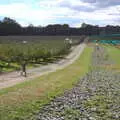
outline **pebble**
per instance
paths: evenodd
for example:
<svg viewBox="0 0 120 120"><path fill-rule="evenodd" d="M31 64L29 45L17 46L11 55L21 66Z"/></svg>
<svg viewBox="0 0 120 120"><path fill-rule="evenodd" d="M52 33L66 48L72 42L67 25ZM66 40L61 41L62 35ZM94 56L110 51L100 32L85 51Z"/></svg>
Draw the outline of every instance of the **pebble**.
<svg viewBox="0 0 120 120"><path fill-rule="evenodd" d="M40 110L39 114L35 115L33 119L31 120L99 120L96 118L100 118L100 120L104 119L104 115L103 112L105 112L106 116L108 111L113 117L113 119L111 118L110 120L119 119L120 117L117 113L116 115L113 114L115 110L118 111L120 111L120 106L119 102L120 96L119 97L120 89L120 74L114 73L114 71L109 71L105 69L99 68L98 70L98 66L105 65L107 64L108 65L114 64L114 62L107 58L106 60L104 57L107 53L104 48L100 47L98 51L95 47L95 49L92 56L92 65L93 67L89 73L87 74L81 79L80 80L74 88L68 91L65 91L64 95L60 97L54 99L51 103L44 107ZM109 115L106 119L107 120L109 119ZM102 106L102 103L106 105ZM108 110L107 106L110 106ZM108 99L104 99L104 97L106 98ZM103 116L100 115L103 114ZM98 56L99 54L99 58Z"/></svg>

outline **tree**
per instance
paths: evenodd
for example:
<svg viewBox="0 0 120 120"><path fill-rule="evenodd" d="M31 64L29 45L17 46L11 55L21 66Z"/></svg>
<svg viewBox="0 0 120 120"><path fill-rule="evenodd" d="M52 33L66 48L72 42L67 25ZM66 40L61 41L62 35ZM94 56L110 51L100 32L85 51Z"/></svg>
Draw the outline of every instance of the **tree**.
<svg viewBox="0 0 120 120"><path fill-rule="evenodd" d="M29 64L46 64L52 62L58 58L58 56L66 54L69 50L70 49L70 45L68 44L63 45L63 47L61 49L57 50L52 49L50 50L41 46L41 44L37 43L28 43L24 42L22 43L14 43L4 44L0 44L0 61L3 61L7 63L16 63L21 66L21 75L25 76L25 77L27 76L26 71L26 66Z"/></svg>
<svg viewBox="0 0 120 120"><path fill-rule="evenodd" d="M82 23L81 28L70 27L68 24L55 24L51 25L51 24L45 27L38 26L36 27L31 24L26 27L21 27L21 25L14 20L10 18L6 17L0 22L0 35L98 35L102 32L100 31L105 31L105 34L112 34L119 33L120 31L120 26L113 26L109 25L105 27L101 27L88 24L84 23Z"/></svg>
<svg viewBox="0 0 120 120"><path fill-rule="evenodd" d="M12 34L10 35L15 34L20 34L21 30L21 26L14 20L7 17L6 16L3 20L2 22L1 20L0 26L0 30L2 35L7 35Z"/></svg>

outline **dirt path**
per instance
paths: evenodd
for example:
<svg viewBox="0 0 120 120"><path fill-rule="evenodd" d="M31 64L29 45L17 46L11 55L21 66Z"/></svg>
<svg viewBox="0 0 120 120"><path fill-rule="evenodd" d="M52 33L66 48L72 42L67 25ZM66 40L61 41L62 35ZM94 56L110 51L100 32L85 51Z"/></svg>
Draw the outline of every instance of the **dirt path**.
<svg viewBox="0 0 120 120"><path fill-rule="evenodd" d="M54 72L59 69L62 69L73 63L80 55L83 51L86 46L86 44L84 43L77 46L78 47L73 48L71 53L64 59L55 63L43 66L42 66L38 68L31 69L27 71L28 75L28 77L27 78L20 76L20 73L18 72L13 72L6 74L0 75L0 89L1 89L13 86L20 83L25 81L27 80L31 80L42 75L47 74L51 72Z"/></svg>

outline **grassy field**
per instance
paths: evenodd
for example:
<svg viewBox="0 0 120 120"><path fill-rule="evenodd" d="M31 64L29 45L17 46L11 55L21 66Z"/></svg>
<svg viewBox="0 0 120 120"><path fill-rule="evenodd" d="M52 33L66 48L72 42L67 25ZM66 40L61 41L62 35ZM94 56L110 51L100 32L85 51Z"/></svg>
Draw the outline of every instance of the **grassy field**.
<svg viewBox="0 0 120 120"><path fill-rule="evenodd" d="M0 43L4 43L8 42L6 43L16 42L20 43L24 41L31 42L40 42L42 44L46 44L44 45L48 44L49 46L49 43L53 43L53 45L55 41L56 45L58 43L59 45L59 42L63 41L67 38L72 39L74 41L80 40L81 36L0 36Z"/></svg>
<svg viewBox="0 0 120 120"><path fill-rule="evenodd" d="M112 66L112 69L116 69L116 70L120 71L120 49L119 49L114 46L105 45L105 49L106 48L109 55L111 59L115 62L114 66Z"/></svg>
<svg viewBox="0 0 120 120"><path fill-rule="evenodd" d="M118 47L117 45L115 46L107 44L104 44L105 49L106 48L110 58L115 62L115 64L111 66L108 67L114 69L115 69L119 71L120 71L120 49L118 49L120 45L118 43ZM115 40L116 40L120 41L120 34L116 35L112 35L100 36L93 36L92 35L91 40L112 40L110 41Z"/></svg>
<svg viewBox="0 0 120 120"><path fill-rule="evenodd" d="M45 75L28 82L25 82L23 83L10 88L4 89L0 91L0 119L3 120L24 120L29 119L29 117L36 113L44 104L46 104L56 96L60 95L66 90L71 88L76 84L85 73L89 71L91 61L91 57L93 49L92 47L87 47L82 54L78 60L71 65L61 70L56 71L56 72Z"/></svg>

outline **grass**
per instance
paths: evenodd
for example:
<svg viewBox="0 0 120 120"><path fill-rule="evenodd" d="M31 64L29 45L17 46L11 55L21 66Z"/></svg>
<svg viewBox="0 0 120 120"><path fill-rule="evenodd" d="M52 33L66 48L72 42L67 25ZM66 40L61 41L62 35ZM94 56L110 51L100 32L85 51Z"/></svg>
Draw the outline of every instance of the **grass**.
<svg viewBox="0 0 120 120"><path fill-rule="evenodd" d="M22 43L23 41L27 41L28 43L35 42L33 43L37 42L41 43L43 45L48 45L48 47L52 45L54 46L56 45L54 44L58 45L62 43L60 42L63 41L67 38L69 38L73 40L73 42L79 41L79 40L84 37L81 36L0 36L0 43L9 43L14 42L12 43L16 42L14 43L18 42L16 43ZM50 43L51 45L49 45Z"/></svg>
<svg viewBox="0 0 120 120"><path fill-rule="evenodd" d="M88 109L95 109L93 112L92 110L94 118L98 120L109 120L107 119L111 120L112 116L113 117L110 110L110 105L112 101L111 98L107 97L109 96L99 95L94 95L96 96L92 96L92 98L84 102L84 106Z"/></svg>
<svg viewBox="0 0 120 120"><path fill-rule="evenodd" d="M120 71L120 49L118 49L119 47L119 45L115 47L115 46L110 45L106 44L104 44L104 46L107 50L110 58L115 62L115 64L110 66L105 66L109 69L113 69L119 71ZM99 36L93 36L92 35L91 40L119 40L120 42L120 35L119 34L117 35L111 35L101 36L103 35Z"/></svg>
<svg viewBox="0 0 120 120"><path fill-rule="evenodd" d="M65 68L49 74L48 75L44 75L31 81L27 81L21 84L19 84L13 87L4 89L0 91L0 119L3 120L25 120L30 118L28 117L32 117L44 104L46 104L55 97L62 94L66 90L72 88L80 79L84 74L88 72L90 66L91 58L91 54L93 50L93 48L89 47L87 47L82 54L81 57L72 64Z"/></svg>
<svg viewBox="0 0 120 120"><path fill-rule="evenodd" d="M117 69L115 70L120 71L120 49L116 48L115 46L105 45L105 49L106 48L110 58L116 63L112 66L110 67L113 69Z"/></svg>

